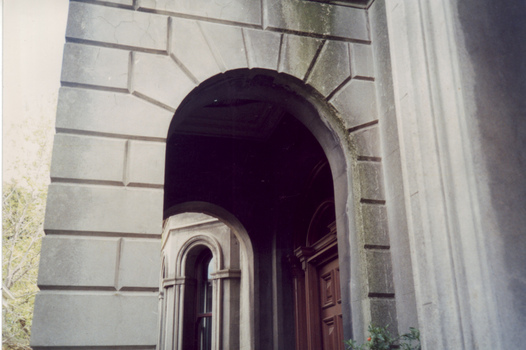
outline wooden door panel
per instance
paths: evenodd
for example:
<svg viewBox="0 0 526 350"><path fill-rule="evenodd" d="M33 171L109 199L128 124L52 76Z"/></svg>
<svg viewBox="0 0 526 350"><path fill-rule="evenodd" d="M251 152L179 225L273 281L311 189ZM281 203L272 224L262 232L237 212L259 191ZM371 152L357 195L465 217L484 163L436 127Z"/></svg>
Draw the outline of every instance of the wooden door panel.
<svg viewBox="0 0 526 350"><path fill-rule="evenodd" d="M335 305L336 297L335 284L335 280L333 271L328 271L330 272L325 273L320 276L319 284L320 288L320 303L322 310Z"/></svg>
<svg viewBox="0 0 526 350"><path fill-rule="evenodd" d="M329 317L324 319L323 318L322 327L323 349L326 350L337 350L338 334L338 330L337 323L335 319L337 317Z"/></svg>

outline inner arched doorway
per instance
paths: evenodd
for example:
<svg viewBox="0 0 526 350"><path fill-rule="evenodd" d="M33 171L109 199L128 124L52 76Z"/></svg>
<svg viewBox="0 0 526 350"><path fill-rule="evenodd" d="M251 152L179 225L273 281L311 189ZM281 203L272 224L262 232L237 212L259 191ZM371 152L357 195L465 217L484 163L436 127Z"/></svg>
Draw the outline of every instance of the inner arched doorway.
<svg viewBox="0 0 526 350"><path fill-rule="evenodd" d="M281 348L292 349L301 346L302 332L315 333L320 336L306 340L310 349L319 349L325 343L323 329L323 310L316 312L317 321L312 321L306 329L296 320L313 301L295 292L297 279L295 259L302 260L297 249L320 247L320 242L332 237L317 253L324 255L324 261L331 264L317 263L316 268L307 272L323 275L329 269L344 281L349 281L348 262L340 267L338 256L348 256L348 247L337 243L339 236L346 237L349 226L346 213L348 200L346 164L338 134L320 114L328 110L321 111L310 99L316 99L316 93L290 77L260 70L242 70L225 73L210 79L194 90L183 102L175 114L167 138L165 181L165 218L169 218L175 208L190 202L206 202L222 208L236 218L246 231L253 250L254 278L251 282L254 293L254 304L250 306L254 319L254 333L250 343L257 349ZM344 337L350 333L350 303L341 302L349 299L348 290L338 288L334 292L338 297L338 334L335 344L341 344ZM307 282L304 286L306 295L313 286ZM339 349L338 345L325 345L325 349ZM322 290L318 282L316 295L321 295ZM314 312L305 318L313 320ZM308 263L314 266L314 259L310 259ZM335 185L340 189L335 196Z"/></svg>

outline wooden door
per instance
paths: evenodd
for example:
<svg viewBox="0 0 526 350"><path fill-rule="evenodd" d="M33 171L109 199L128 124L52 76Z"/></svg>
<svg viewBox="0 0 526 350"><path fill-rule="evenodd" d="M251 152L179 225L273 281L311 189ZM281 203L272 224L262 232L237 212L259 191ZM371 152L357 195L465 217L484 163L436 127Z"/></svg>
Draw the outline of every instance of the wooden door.
<svg viewBox="0 0 526 350"><path fill-rule="evenodd" d="M337 251L336 233L334 229L330 234L325 236L310 247L301 247L295 250L296 259L295 278L296 344L296 350L344 350L341 298L339 266Z"/></svg>
<svg viewBox="0 0 526 350"><path fill-rule="evenodd" d="M330 261L319 266L318 269L318 280L319 296L320 322L322 337L323 350L344 350L343 337L343 327L342 316L341 297L339 275L339 263L337 257Z"/></svg>

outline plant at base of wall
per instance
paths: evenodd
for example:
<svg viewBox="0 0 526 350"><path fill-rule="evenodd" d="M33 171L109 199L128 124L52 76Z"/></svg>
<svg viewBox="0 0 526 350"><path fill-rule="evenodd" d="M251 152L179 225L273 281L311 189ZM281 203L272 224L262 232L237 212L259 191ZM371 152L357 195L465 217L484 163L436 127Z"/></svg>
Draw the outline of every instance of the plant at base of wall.
<svg viewBox="0 0 526 350"><path fill-rule="evenodd" d="M394 348L398 348L404 350L421 350L420 337L420 333L418 329L410 327L410 332L396 337L393 337L387 329L388 326L382 327L376 327L370 323L368 330L370 335L367 339L366 343L359 345L356 341L351 339L344 342L346 345L348 350L389 350Z"/></svg>

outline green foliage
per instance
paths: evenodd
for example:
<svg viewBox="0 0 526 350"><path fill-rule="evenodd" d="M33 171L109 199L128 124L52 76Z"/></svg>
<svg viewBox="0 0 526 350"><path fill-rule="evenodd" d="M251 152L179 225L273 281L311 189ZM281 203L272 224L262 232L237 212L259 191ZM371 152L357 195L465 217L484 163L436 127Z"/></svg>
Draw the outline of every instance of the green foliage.
<svg viewBox="0 0 526 350"><path fill-rule="evenodd" d="M29 349L29 340L35 294L38 290L36 284L41 241L43 234L43 221L47 186L32 183L28 186L23 187L14 182L3 185L3 229L2 246L3 262L2 266L3 288L3 349Z"/></svg>
<svg viewBox="0 0 526 350"><path fill-rule="evenodd" d="M41 116L21 116L9 125L3 125L9 129L8 137L4 143L3 176L2 229L3 233L2 238L3 316L2 328L3 334L2 341L3 349L30 349L29 342L35 294L38 290L37 285L38 266L43 226L45 205L50 174L49 170L53 135L53 118L43 113Z"/></svg>
<svg viewBox="0 0 526 350"><path fill-rule="evenodd" d="M360 345L353 339L345 341L348 350L389 350L394 348L398 348L404 350L421 350L420 337L419 330L411 327L410 332L397 337L393 337L386 327L376 327L371 324L368 329L370 335L366 342L366 343Z"/></svg>

